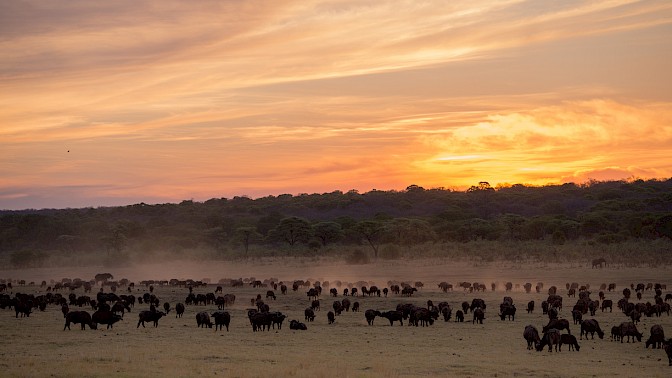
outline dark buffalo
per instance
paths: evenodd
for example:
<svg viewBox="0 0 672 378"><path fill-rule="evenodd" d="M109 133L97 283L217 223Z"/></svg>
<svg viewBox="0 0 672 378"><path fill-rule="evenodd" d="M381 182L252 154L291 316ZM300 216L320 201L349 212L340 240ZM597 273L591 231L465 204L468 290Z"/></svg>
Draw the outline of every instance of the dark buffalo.
<svg viewBox="0 0 672 378"><path fill-rule="evenodd" d="M81 324L81 329L84 330L88 324L90 329L97 329L97 325L92 320L91 316L88 312L84 311L72 311L67 314L65 318L65 324L64 329L70 329L70 323L77 324Z"/></svg>
<svg viewBox="0 0 672 378"><path fill-rule="evenodd" d="M210 317L208 313L204 311L203 311L196 313L196 317L197 325L199 328L204 327L212 328L212 323L210 319Z"/></svg>
<svg viewBox="0 0 672 378"><path fill-rule="evenodd" d="M314 311L319 311L320 309L320 301L318 300L313 300L311 303L311 309Z"/></svg>
<svg viewBox="0 0 672 378"><path fill-rule="evenodd" d="M335 317L334 312L330 311L327 313L328 323L329 324L333 324L335 321ZM339 302L338 302L339 304L341 303Z"/></svg>
<svg viewBox="0 0 672 378"><path fill-rule="evenodd" d="M270 298L269 297L273 299L274 300L276 300L276 296L274 292L275 291L269 290L268 290L266 294L266 299Z"/></svg>
<svg viewBox="0 0 672 378"><path fill-rule="evenodd" d="M508 317L511 321L515 320L515 317L516 309L515 305L511 304L510 305L503 303L500 307L500 311L499 315L502 321L506 319Z"/></svg>
<svg viewBox="0 0 672 378"><path fill-rule="evenodd" d="M229 326L231 318L229 313L225 311L217 311L211 314L212 318L216 321L214 323L215 327L215 331L223 329L222 328L222 326L226 326L227 332L229 331Z"/></svg>
<svg viewBox="0 0 672 378"><path fill-rule="evenodd" d="M248 311L248 316L253 329L253 331L262 331L265 329L269 331L271 327L272 321L271 317L269 313L265 313L257 312L255 308L254 312Z"/></svg>
<svg viewBox="0 0 672 378"><path fill-rule="evenodd" d="M393 325L395 321L399 321L401 326L403 326L403 319L404 317L402 312L400 311L388 311L384 312L381 312L378 316L386 318L389 320L391 326L394 326Z"/></svg>
<svg viewBox="0 0 672 378"><path fill-rule="evenodd" d="M543 333L547 333L549 329L554 329L558 331L561 331L562 329L566 329L570 335L571 333L570 328L569 321L565 319L553 319L545 326L543 327L542 331Z"/></svg>
<svg viewBox="0 0 672 378"><path fill-rule="evenodd" d="M611 335L612 341L616 341L620 340L620 327L618 326L613 326L611 329Z"/></svg>
<svg viewBox="0 0 672 378"><path fill-rule="evenodd" d="M524 339L527 341L527 349L530 350L534 347L540 343L539 333L535 327L531 325L529 325L525 327L523 334Z"/></svg>
<svg viewBox="0 0 672 378"><path fill-rule="evenodd" d="M352 308L352 312L359 312L360 307L360 303L356 301L356 302L353 303Z"/></svg>
<svg viewBox="0 0 672 378"><path fill-rule="evenodd" d="M108 310L97 310L92 316L92 322L99 324L106 324L108 329L113 328L113 324L117 322L122 320L122 317Z"/></svg>
<svg viewBox="0 0 672 378"><path fill-rule="evenodd" d="M334 301L332 305L332 306L336 315L340 315L342 313L343 309L342 303L339 301Z"/></svg>
<svg viewBox="0 0 672 378"><path fill-rule="evenodd" d="M651 344L655 348L661 348L665 340L664 331L661 325L653 325L651 328L651 333L649 338L645 344L647 349Z"/></svg>
<svg viewBox="0 0 672 378"><path fill-rule="evenodd" d="M576 310L572 310L572 316L574 324L580 324L582 321L582 311L575 309Z"/></svg>
<svg viewBox="0 0 672 378"><path fill-rule="evenodd" d="M306 308L304 311L304 317L306 321L314 321L315 317L315 314L312 308Z"/></svg>
<svg viewBox="0 0 672 378"><path fill-rule="evenodd" d="M623 343L624 338L628 336L628 344L630 341L631 336L634 342L635 337L640 343L643 335L642 333L638 332L637 328L633 322L623 322L620 326L620 333L621 343Z"/></svg>
<svg viewBox="0 0 672 378"><path fill-rule="evenodd" d="M672 339L669 339L663 343L663 347L668 357L668 362L669 366L672 366Z"/></svg>
<svg viewBox="0 0 672 378"><path fill-rule="evenodd" d="M285 315L280 312L272 312L268 314L270 314L272 327L275 328L276 324L278 327L280 330L284 321L287 317L287 315Z"/></svg>
<svg viewBox="0 0 672 378"><path fill-rule="evenodd" d="M343 309L347 312L351 311L350 310L351 303L349 299L348 298L344 298L341 302L342 306L342 310Z"/></svg>
<svg viewBox="0 0 672 378"><path fill-rule="evenodd" d="M167 314L161 311L143 311L139 313L139 320L136 327L137 329L141 324L145 329L145 322L153 322L154 327L158 327L158 323L159 319Z"/></svg>
<svg viewBox="0 0 672 378"><path fill-rule="evenodd" d="M536 351L541 351L547 344L549 348L549 352L552 352L553 346L555 345L556 352L558 352L561 338L560 330L556 329L548 329L543 335L540 343L536 347Z"/></svg>
<svg viewBox="0 0 672 378"><path fill-rule="evenodd" d="M473 310L473 317L472 324L477 322L481 324L483 324L484 316L484 312L482 308L478 307Z"/></svg>
<svg viewBox="0 0 672 378"><path fill-rule="evenodd" d="M373 325L374 320L376 316L381 316L381 314L380 312L376 310L369 309L365 311L365 317L367 321L368 325Z"/></svg>
<svg viewBox="0 0 672 378"><path fill-rule="evenodd" d="M300 322L296 320L291 320L290 323L290 329L293 330L307 330L307 326L303 323Z"/></svg>
<svg viewBox="0 0 672 378"><path fill-rule="evenodd" d="M601 311L603 312L608 308L611 313L613 309L612 308L613 304L612 300L611 300L606 299L602 301L601 307Z"/></svg>
<svg viewBox="0 0 672 378"><path fill-rule="evenodd" d="M182 316L185 310L185 308L184 304L180 303L179 303L175 305L176 318L181 317L183 317Z"/></svg>
<svg viewBox="0 0 672 378"><path fill-rule="evenodd" d="M464 314L462 310L457 310L455 316L455 322L463 322L464 320Z"/></svg>
<svg viewBox="0 0 672 378"><path fill-rule="evenodd" d="M561 334L560 342L559 346L561 351L561 349L563 344L568 344L569 346L569 351L574 350L579 351L580 347L574 335L568 334Z"/></svg>
<svg viewBox="0 0 672 378"><path fill-rule="evenodd" d="M533 312L534 311L535 303L533 300L531 301L529 301L527 305L527 312L528 314Z"/></svg>

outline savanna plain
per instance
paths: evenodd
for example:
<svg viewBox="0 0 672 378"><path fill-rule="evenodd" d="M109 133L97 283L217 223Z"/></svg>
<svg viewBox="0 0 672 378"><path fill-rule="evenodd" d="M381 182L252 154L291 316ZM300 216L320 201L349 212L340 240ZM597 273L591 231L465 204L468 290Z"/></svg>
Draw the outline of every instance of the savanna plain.
<svg viewBox="0 0 672 378"><path fill-rule="evenodd" d="M628 266L616 264L593 270L589 261L571 263L455 262L448 259L395 260L352 265L330 260L287 258L265 258L251 261L223 262L175 262L108 269L96 267L0 270L0 277L37 283L13 286L11 293L44 294L39 282L71 278L92 279L96 273L109 272L117 279L126 278L136 283L132 293L138 297L150 290L138 283L143 280L210 279L210 286L194 288L196 294L213 292L219 280L225 278L273 279L287 283L290 288L285 296L276 290L277 299L264 299L272 311L280 311L288 316L281 329L254 332L247 317L250 300L260 294L264 297L268 288L223 286L223 293L236 294L236 303L227 308L232 318L229 331L197 327L195 316L200 311L215 312L216 305L188 305L182 318L177 318L172 310L157 326L137 327L139 311L149 309L147 304L137 304L112 329L80 330L79 325L71 325L72 330L64 330L64 319L59 306L49 305L44 312L36 310L28 317L16 317L13 310L0 310L0 376L96 377L101 376L352 377L483 376L582 377L669 377L672 372L664 350L644 347L652 325L659 324L672 336L672 317L664 313L659 317L643 317L637 327L644 335L641 342L622 342L610 340L611 327L630 320L615 306L625 288L638 283L670 283L670 266ZM541 331L549 316L542 314L541 304L548 296L548 288L555 285L564 299L560 317L570 320L571 333L579 338L580 327L572 323L571 309L578 297L567 297L566 283L590 284L591 298L597 300L600 284L616 283L616 291L605 291L606 298L614 302L613 312L596 311L595 317L606 336L579 340L580 351L569 351L566 345L558 352L527 350L522 334L525 326L531 324ZM390 325L386 318L377 318L370 327L364 316L365 309L392 310L402 302L426 307L428 299L435 304L446 300L453 308L453 318L446 322L441 318L429 327ZM348 297L360 303L360 312L343 312L332 325L327 323L327 314L334 300L343 300L343 288L358 281L384 288L390 281L421 282L425 285L410 297L397 295ZM313 322L304 321L304 310L310 306L306 286L292 292L291 283L295 280L330 281L320 297L321 308ZM487 305L484 324L472 324L472 314L466 314L464 323L457 323L454 316L463 301L471 302L473 298L482 298ZM154 291L162 303L169 302L173 308L189 294L188 288L156 285ZM504 296L511 296L517 308L515 320L500 320L497 312ZM486 292L467 292L458 287L458 282L478 282L486 285ZM288 322L293 319L306 323L306 331L290 330ZM642 299L634 302L654 302L654 291L643 291ZM337 298L329 297L328 289L336 286L336 281L342 281ZM444 280L456 288L444 293L436 286ZM532 300L537 304L533 313L526 313L527 303ZM532 293L526 293L522 287L527 281L533 285ZM534 286L543 281L543 290L536 294ZM505 292L506 281L514 285L512 292ZM127 294L127 287L119 287L117 294ZM83 296L83 288L73 292ZM101 289L97 284L90 295Z"/></svg>

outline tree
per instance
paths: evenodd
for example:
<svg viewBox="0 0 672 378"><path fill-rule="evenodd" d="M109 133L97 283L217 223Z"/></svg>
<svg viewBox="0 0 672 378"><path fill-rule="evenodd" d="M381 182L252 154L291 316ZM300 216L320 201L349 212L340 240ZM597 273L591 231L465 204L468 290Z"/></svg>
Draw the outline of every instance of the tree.
<svg viewBox="0 0 672 378"><path fill-rule="evenodd" d="M384 233L386 229L386 225L382 222L373 220L366 220L357 223L353 228L357 232L367 241L372 248L374 252L374 257L376 260L378 256L379 242Z"/></svg>
<svg viewBox="0 0 672 378"><path fill-rule="evenodd" d="M261 240L263 236L259 233L257 231L255 227L243 226L245 227L238 227L236 230L236 240L242 243L244 247L246 256L248 255L249 247L250 243L255 242Z"/></svg>
<svg viewBox="0 0 672 378"><path fill-rule="evenodd" d="M325 246L329 243L337 241L342 237L342 228L340 224L335 222L320 222L313 225L313 235L321 241L322 246Z"/></svg>
<svg viewBox="0 0 672 378"><path fill-rule="evenodd" d="M665 215L656 220L654 224L654 231L661 237L666 237L672 239L672 215Z"/></svg>
<svg viewBox="0 0 672 378"><path fill-rule="evenodd" d="M310 223L305 219L293 216L281 219L279 224L269 232L269 238L272 240L281 240L287 242L290 246L294 246L297 242L307 242L310 238L312 234L312 229Z"/></svg>

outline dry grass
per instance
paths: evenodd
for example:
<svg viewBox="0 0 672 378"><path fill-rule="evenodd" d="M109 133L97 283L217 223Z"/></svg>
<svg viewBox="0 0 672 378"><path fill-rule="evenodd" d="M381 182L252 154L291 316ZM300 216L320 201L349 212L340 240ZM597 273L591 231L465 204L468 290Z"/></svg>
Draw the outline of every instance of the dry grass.
<svg viewBox="0 0 672 378"><path fill-rule="evenodd" d="M546 288L553 284L558 286L566 304L560 316L571 319L570 309L576 299L566 297L565 282L590 283L596 299L599 284L616 282L617 293L608 293L607 298L617 301L624 286L634 282L661 282L669 285L669 269L640 267L595 269L577 264L452 263L441 259L390 261L355 266L332 262L286 258L245 263L177 263L120 268L112 271L116 278L126 277L130 279L211 278L214 282L225 277L277 278L281 280L308 279L355 281L372 281L383 288L389 280L423 281L426 286L415 297L359 298L363 312L342 314L332 326L327 324L326 313L334 300L323 294L322 307L314 323L308 323L308 331L291 331L286 321L283 329L269 332L252 332L245 311L252 297L266 289L223 289L237 295L237 304L231 308L232 322L230 332L197 328L194 316L197 311L214 310L214 306L188 306L184 318L176 319L172 313L160 321L159 327L137 328L137 312L146 307L140 304L111 330L81 331L74 325L71 331L62 331L64 321L59 309L53 306L28 318L14 318L14 311L0 311L0 333L3 346L0 350L0 376L127 376L328 377L499 376L567 377L572 376L668 376L672 371L662 350L645 349L644 343L620 343L609 340L609 329L627 318L616 309L613 313L597 313L595 317L607 334L604 340L580 340L581 352L528 352L521 334L525 325L533 323L539 330L548 321L539 308L546 294L527 294L519 290L510 293L519 310L515 321L501 321L496 315L497 307L506 293L502 291L469 294L459 290L442 294L435 285L444 280L455 284L459 281L498 283L501 291L507 280L517 284L544 282ZM456 309L462 301L470 301L475 297L484 298L488 306L485 325L437 321L432 327L390 327L385 319L377 318L373 326L367 325L363 315L365 308L388 310L405 301L424 305L428 299L438 302L447 301ZM74 277L89 278L102 269L81 267L74 271L63 268L17 271L0 271L0 276L36 281ZM304 288L269 302L271 308L303 322L303 311L309 304ZM660 318L644 318L638 327L647 339L651 325L660 324L672 335L672 317L664 315ZM160 299L173 303L184 300L187 289L160 287L155 290ZM528 300L535 300L538 310L529 315L523 310ZM37 293L40 288L15 286L15 291ZM645 292L642 302L653 301L653 292ZM572 325L572 333L578 336L580 327ZM211 292L212 287L195 291Z"/></svg>

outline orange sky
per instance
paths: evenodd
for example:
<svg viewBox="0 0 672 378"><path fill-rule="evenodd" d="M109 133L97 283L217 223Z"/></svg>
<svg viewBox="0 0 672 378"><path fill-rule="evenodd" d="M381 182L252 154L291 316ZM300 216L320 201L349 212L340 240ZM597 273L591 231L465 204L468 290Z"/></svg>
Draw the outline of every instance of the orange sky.
<svg viewBox="0 0 672 378"><path fill-rule="evenodd" d="M172 202L247 195L253 198L269 195L330 192L336 190L402 189L410 185L464 189L479 182L539 185L572 181L672 177L672 1L514 1L372 0L88 1L28 1L0 1L0 209L53 208Z"/></svg>

